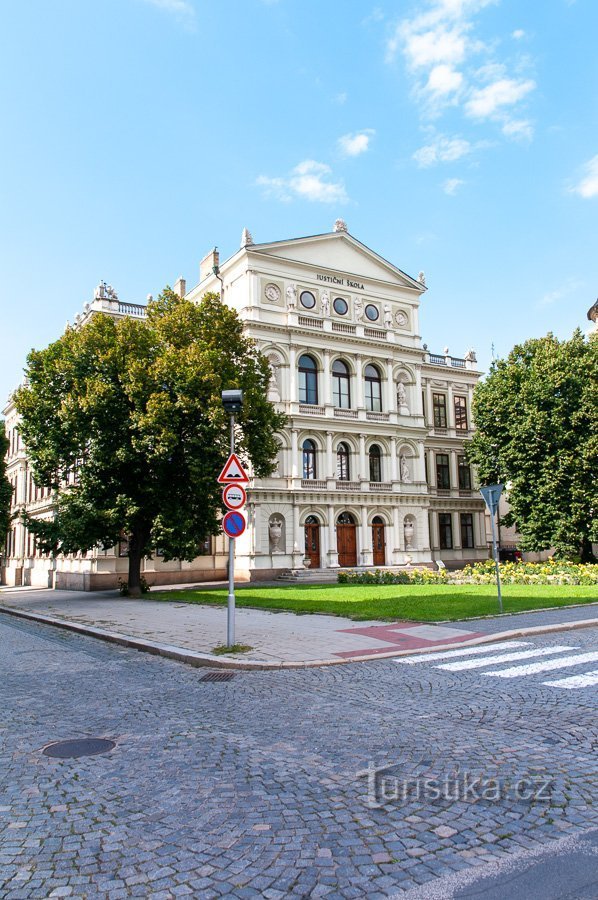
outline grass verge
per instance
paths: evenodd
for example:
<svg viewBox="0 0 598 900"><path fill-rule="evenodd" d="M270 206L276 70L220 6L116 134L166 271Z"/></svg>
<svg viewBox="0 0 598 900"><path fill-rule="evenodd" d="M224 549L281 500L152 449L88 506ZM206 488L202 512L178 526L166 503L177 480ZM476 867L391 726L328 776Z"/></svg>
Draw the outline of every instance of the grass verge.
<svg viewBox="0 0 598 900"><path fill-rule="evenodd" d="M316 613L344 616L357 621L377 620L452 621L499 613L495 586L489 585L311 585L302 586L250 586L236 588L237 606L278 611L288 611L298 614ZM598 602L598 593L595 586L562 585L504 585L503 590L503 604L505 613ZM207 605L226 605L227 589L217 590L193 590L152 592L148 600L186 602Z"/></svg>

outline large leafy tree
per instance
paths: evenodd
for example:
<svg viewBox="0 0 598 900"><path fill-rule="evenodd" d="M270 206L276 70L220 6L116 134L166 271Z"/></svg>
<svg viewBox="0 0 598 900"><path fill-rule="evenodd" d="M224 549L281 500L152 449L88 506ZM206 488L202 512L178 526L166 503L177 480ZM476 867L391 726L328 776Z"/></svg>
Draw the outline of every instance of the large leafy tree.
<svg viewBox="0 0 598 900"><path fill-rule="evenodd" d="M139 595L141 559L159 545L166 558L194 559L200 542L217 531L222 499L215 479L229 452L229 419L221 404L221 390L234 387L244 389L244 408L238 416L237 450L259 477L270 473L279 445L275 435L285 422L266 399L270 370L266 359L243 333L241 320L214 294L207 294L198 305L182 299L168 287L148 308L147 320L127 318L119 321L100 313L79 330L70 329L47 349L29 353L26 384L16 392L15 403L22 418L21 431L38 483L52 486L56 492L56 514L52 523L29 519L27 525L35 533L42 548L64 553L114 545L123 531L129 538L129 593Z"/></svg>
<svg viewBox="0 0 598 900"><path fill-rule="evenodd" d="M507 359L494 363L488 377L475 388L473 409L476 431L468 451L469 458L477 467L482 484L500 481L508 484L508 497L511 510L503 522L508 525L516 523L525 549L537 551L553 547L559 557L580 557L584 562L593 559L591 543L598 540L598 340L595 334L586 339L578 329L570 340L559 341L553 334L515 346Z"/></svg>
<svg viewBox="0 0 598 900"><path fill-rule="evenodd" d="M9 445L9 441L5 431L4 421L0 421L0 553L1 553L11 519L10 509L12 494L12 487L6 476L6 456Z"/></svg>

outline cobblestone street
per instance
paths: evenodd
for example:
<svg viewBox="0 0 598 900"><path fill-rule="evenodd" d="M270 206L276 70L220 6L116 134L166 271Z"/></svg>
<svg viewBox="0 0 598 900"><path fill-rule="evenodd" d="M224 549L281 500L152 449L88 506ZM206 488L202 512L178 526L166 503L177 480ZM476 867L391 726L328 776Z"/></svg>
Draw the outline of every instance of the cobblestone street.
<svg viewBox="0 0 598 900"><path fill-rule="evenodd" d="M0 622L1 690L0 894L3 898L96 897L280 897L378 898L416 891L418 896L454 896L431 892L441 878L510 859L564 838L580 836L597 825L591 799L595 786L596 690L591 681L574 691L557 686L559 680L597 668L596 664L536 673L535 663L575 648L575 654L591 654L598 647L596 629L536 637L526 643L532 663L522 677L484 677L484 667L437 668L444 661L422 661L415 666L388 660L318 669L237 673L228 682L201 681L207 672L40 625L5 618ZM40 752L50 741L97 736L117 741L115 749L103 755L64 760L48 758ZM438 799L421 793L425 779L451 787ZM537 792L517 791L521 780Z"/></svg>

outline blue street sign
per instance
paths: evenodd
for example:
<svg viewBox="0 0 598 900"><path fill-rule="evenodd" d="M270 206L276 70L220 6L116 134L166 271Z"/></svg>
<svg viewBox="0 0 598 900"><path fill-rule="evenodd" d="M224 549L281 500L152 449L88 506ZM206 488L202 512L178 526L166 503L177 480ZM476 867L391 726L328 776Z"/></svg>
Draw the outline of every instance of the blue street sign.
<svg viewBox="0 0 598 900"><path fill-rule="evenodd" d="M242 513L235 511L231 511L226 514L223 519L223 528L226 534L231 538L235 538L241 535L245 531L246 525L245 519Z"/></svg>
<svg viewBox="0 0 598 900"><path fill-rule="evenodd" d="M498 507L500 497L502 493L504 486L503 484L497 484L493 485L490 485L480 488L480 492L492 517L495 515Z"/></svg>

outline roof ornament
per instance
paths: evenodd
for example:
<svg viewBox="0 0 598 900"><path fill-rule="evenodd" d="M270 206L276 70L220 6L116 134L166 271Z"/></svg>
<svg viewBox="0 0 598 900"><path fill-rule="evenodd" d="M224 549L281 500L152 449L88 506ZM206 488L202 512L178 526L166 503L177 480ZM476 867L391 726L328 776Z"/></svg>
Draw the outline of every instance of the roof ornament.
<svg viewBox="0 0 598 900"><path fill-rule="evenodd" d="M477 362L477 358L475 350L470 348L466 353L464 359L465 357L465 360L470 362L475 363Z"/></svg>
<svg viewBox="0 0 598 900"><path fill-rule="evenodd" d="M333 233L348 233L348 229L347 224L343 219L339 218L335 220L333 227Z"/></svg>
<svg viewBox="0 0 598 900"><path fill-rule="evenodd" d="M240 245L241 249L247 246L253 245L254 243L252 236L250 232L247 228L243 228Z"/></svg>
<svg viewBox="0 0 598 900"><path fill-rule="evenodd" d="M426 277L424 272L420 271L418 275L418 282L424 286L426 286Z"/></svg>

